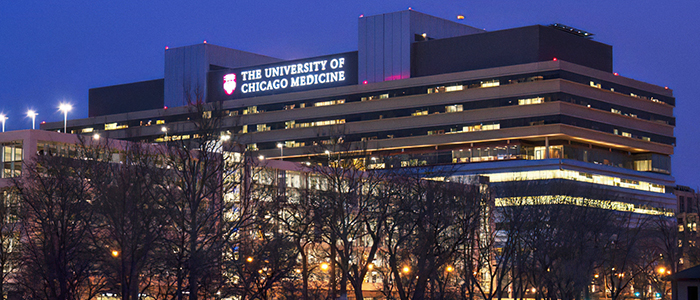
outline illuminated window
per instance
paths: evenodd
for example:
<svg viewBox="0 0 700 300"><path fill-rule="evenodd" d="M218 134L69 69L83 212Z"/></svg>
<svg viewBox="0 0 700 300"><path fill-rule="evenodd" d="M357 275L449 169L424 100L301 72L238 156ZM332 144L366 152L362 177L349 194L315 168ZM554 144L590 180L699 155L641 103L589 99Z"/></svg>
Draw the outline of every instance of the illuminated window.
<svg viewBox="0 0 700 300"><path fill-rule="evenodd" d="M589 84L592 87L599 88L599 89L601 88L601 84L599 83L593 82L595 81L590 81Z"/></svg>
<svg viewBox="0 0 700 300"><path fill-rule="evenodd" d="M257 106L252 106L243 110L243 113L244 115L249 114L254 114L258 113Z"/></svg>
<svg viewBox="0 0 700 300"><path fill-rule="evenodd" d="M21 141L16 141L14 142L9 142L1 144L2 150L1 154L2 156L2 178L7 178L20 176L21 172L23 157L23 149Z"/></svg>
<svg viewBox="0 0 700 300"><path fill-rule="evenodd" d="M498 123L494 123L496 124L481 124L468 126L464 126L462 130L462 132L484 131L491 130L495 130L500 129L500 124Z"/></svg>
<svg viewBox="0 0 700 300"><path fill-rule="evenodd" d="M579 206L599 208L618 211L638 213L638 214L655 215L674 216L673 210L644 206L635 205L630 203L616 201L593 199L579 197L575 197L563 195L542 195L540 196L508 197L495 199L495 205L500 207L505 206L540 205L551 205L558 204Z"/></svg>
<svg viewBox="0 0 700 300"><path fill-rule="evenodd" d="M375 95L363 97L362 96L361 101L370 101L380 99L385 99L389 98L389 94L388 93L386 94Z"/></svg>
<svg viewBox="0 0 700 300"><path fill-rule="evenodd" d="M305 143L303 142L289 141L285 141L285 147L288 148L304 147L305 145Z"/></svg>
<svg viewBox="0 0 700 300"><path fill-rule="evenodd" d="M105 130L115 130L128 128L128 125L124 124L122 125L118 125L118 123L107 123L109 124L105 124Z"/></svg>
<svg viewBox="0 0 700 300"><path fill-rule="evenodd" d="M463 111L463 105L459 104L461 105L454 105L446 106L445 108L445 112L448 113L455 112L459 112Z"/></svg>
<svg viewBox="0 0 700 300"><path fill-rule="evenodd" d="M536 98L519 99L518 101L518 105L524 105L537 104L544 103L544 97L534 97Z"/></svg>
<svg viewBox="0 0 700 300"><path fill-rule="evenodd" d="M158 125L165 124L165 120L156 120L156 125Z"/></svg>
<svg viewBox="0 0 700 300"><path fill-rule="evenodd" d="M410 115L414 116L428 115L428 110L426 109L422 109L424 110L417 110Z"/></svg>
<svg viewBox="0 0 700 300"><path fill-rule="evenodd" d="M345 103L345 99L340 99L338 100L334 100L318 102L314 103L314 106L329 106L333 105L344 104ZM388 98L388 93L387 96Z"/></svg>
<svg viewBox="0 0 700 300"><path fill-rule="evenodd" d="M289 121L285 123L286 128L297 128L312 127L321 126L332 125L343 124L345 123L345 119L339 119L335 120L328 120L312 122L302 123L297 123L294 121Z"/></svg>
<svg viewBox="0 0 700 300"><path fill-rule="evenodd" d="M665 193L665 186L648 182L640 181L627 181L621 178L603 175L584 173L576 171L566 170L540 170L536 171L512 172L485 174L490 177L490 182L506 182L528 180L566 179L571 180L625 188L661 193Z"/></svg>
<svg viewBox="0 0 700 300"><path fill-rule="evenodd" d="M465 88L464 87L463 85L457 85L453 86L448 86L445 88L445 92L461 91Z"/></svg>
<svg viewBox="0 0 700 300"><path fill-rule="evenodd" d="M90 133L94 131L94 128L84 128L80 131L83 133Z"/></svg>
<svg viewBox="0 0 700 300"><path fill-rule="evenodd" d="M257 131L263 132L264 131L270 131L271 129L271 127L266 125L267 124L258 124L257 127Z"/></svg>
<svg viewBox="0 0 700 300"><path fill-rule="evenodd" d="M481 83L481 87L496 87L500 85L500 81L498 80L492 80L488 81L482 81Z"/></svg>

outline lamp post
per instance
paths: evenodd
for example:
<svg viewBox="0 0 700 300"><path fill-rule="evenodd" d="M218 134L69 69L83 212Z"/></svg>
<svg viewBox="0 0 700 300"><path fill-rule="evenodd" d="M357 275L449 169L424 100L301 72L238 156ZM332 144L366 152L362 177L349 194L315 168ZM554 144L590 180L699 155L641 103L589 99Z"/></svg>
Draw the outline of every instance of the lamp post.
<svg viewBox="0 0 700 300"><path fill-rule="evenodd" d="M6 115L2 114L0 114L0 120L2 124L2 132L5 132L5 124L7 119L8 119Z"/></svg>
<svg viewBox="0 0 700 300"><path fill-rule="evenodd" d="M168 131L167 127L163 126L162 128L161 126L161 130L165 135L164 139L166 147L167 147L167 138L168 140L167 131Z"/></svg>
<svg viewBox="0 0 700 300"><path fill-rule="evenodd" d="M284 144L280 143L278 143L277 146L280 150L280 160L283 160L283 152Z"/></svg>
<svg viewBox="0 0 700 300"><path fill-rule="evenodd" d="M27 112L27 116L31 118L32 118L32 129L35 129L35 124L36 116L39 114L32 110L28 110Z"/></svg>
<svg viewBox="0 0 700 300"><path fill-rule="evenodd" d="M67 113L72 109L72 105L65 103L61 103L59 106L59 110L63 112L64 114L64 133L67 133Z"/></svg>

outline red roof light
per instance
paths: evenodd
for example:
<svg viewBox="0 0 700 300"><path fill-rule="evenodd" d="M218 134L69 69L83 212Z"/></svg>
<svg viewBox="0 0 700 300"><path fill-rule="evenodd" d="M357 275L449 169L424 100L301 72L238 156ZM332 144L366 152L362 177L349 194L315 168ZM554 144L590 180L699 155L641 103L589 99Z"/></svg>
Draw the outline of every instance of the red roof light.
<svg viewBox="0 0 700 300"><path fill-rule="evenodd" d="M368 81L366 80L362 82L364 83L362 84L368 84Z"/></svg>
<svg viewBox="0 0 700 300"><path fill-rule="evenodd" d="M553 61L557 61L557 58L555 57L554 56Z"/></svg>

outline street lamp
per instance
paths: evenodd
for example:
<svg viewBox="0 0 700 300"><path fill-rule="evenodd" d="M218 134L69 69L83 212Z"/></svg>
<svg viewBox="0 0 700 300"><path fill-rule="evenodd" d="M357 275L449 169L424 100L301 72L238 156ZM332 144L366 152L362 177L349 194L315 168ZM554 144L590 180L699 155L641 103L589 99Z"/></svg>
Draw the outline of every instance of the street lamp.
<svg viewBox="0 0 700 300"><path fill-rule="evenodd" d="M167 145L167 138L168 140L167 131L168 131L167 127L163 126L162 128L161 126L161 130L165 135L164 140L165 142L166 147Z"/></svg>
<svg viewBox="0 0 700 300"><path fill-rule="evenodd" d="M32 110L28 110L27 112L27 116L31 118L32 118L32 129L35 129L35 124L36 116L39 114Z"/></svg>
<svg viewBox="0 0 700 300"><path fill-rule="evenodd" d="M0 120L2 123L2 132L5 132L5 123L7 119L8 119L6 115L2 114L0 114Z"/></svg>
<svg viewBox="0 0 700 300"><path fill-rule="evenodd" d="M284 144L280 143L278 143L277 146L280 150L280 159L283 160L283 152Z"/></svg>
<svg viewBox="0 0 700 300"><path fill-rule="evenodd" d="M67 133L67 114L71 109L72 111L72 105L71 105L67 103L61 103L59 106L59 110L63 112L64 114L64 133Z"/></svg>

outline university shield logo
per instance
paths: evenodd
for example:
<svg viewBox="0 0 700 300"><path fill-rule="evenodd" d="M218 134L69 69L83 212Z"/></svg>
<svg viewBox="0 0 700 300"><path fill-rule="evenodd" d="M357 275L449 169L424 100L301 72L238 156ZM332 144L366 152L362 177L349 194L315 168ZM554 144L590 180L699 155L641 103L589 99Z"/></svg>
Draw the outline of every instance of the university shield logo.
<svg viewBox="0 0 700 300"><path fill-rule="evenodd" d="M227 95L230 95L235 91L236 87L236 75L234 74L228 74L224 75L223 80L224 80L223 87Z"/></svg>

